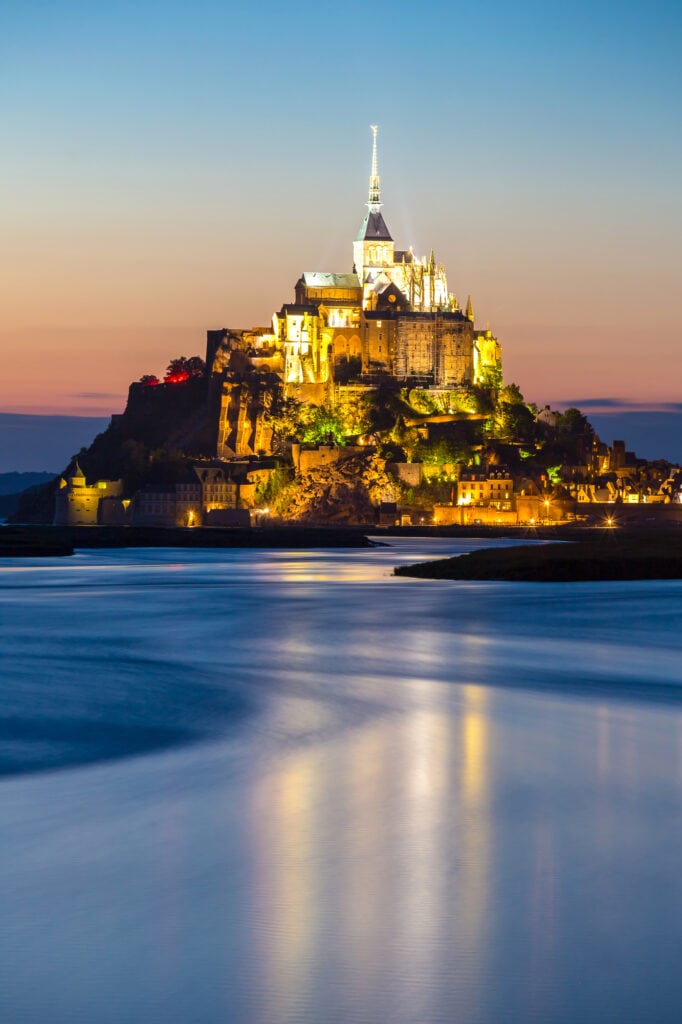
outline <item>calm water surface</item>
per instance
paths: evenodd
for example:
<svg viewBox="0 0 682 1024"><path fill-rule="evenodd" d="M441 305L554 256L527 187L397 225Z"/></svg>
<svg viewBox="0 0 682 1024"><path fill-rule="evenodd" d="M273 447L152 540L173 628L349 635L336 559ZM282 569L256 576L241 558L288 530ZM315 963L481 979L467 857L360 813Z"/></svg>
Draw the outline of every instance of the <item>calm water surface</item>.
<svg viewBox="0 0 682 1024"><path fill-rule="evenodd" d="M133 550L82 553L69 560L0 561L0 641L3 701L0 722L0 891L1 901L0 1014L6 1024L215 1024L342 1024L678 1023L682 1018L682 759L681 582L534 585L440 582L391 578L394 564L463 551L477 542L400 539L392 549L308 552Z"/></svg>

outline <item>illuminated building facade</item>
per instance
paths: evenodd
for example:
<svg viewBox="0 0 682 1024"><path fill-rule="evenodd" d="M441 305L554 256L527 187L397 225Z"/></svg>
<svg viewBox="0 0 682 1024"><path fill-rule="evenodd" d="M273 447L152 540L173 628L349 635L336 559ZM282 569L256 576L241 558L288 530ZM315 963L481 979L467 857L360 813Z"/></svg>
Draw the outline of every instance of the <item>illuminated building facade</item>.
<svg viewBox="0 0 682 1024"><path fill-rule="evenodd" d="M373 126L371 169L366 213L352 245L353 271L338 273L306 271L296 281L294 303L285 303L272 317L272 329L208 331L207 368L224 380L239 371L237 349L253 368L275 373L289 391L319 405L333 383L362 377L365 384L387 377L438 389L462 388L488 382L501 363L500 345L490 330L476 330L471 298L462 310L455 295L449 291L445 267L437 262L433 250L428 257L418 258L411 249L397 249L383 216L377 150L377 127ZM239 454L267 447L266 443L246 442L238 431L232 442L225 441L224 450ZM227 423L234 400L232 383L226 389L220 419Z"/></svg>
<svg viewBox="0 0 682 1024"><path fill-rule="evenodd" d="M366 213L353 244L353 273L305 272L296 284L296 305L285 305L273 319L273 332L284 351L284 379L287 384L325 383L334 377L334 368L351 359L359 362L363 375L386 375L407 380L417 378L426 385L441 388L463 387L484 381L487 370L500 367L500 345L490 331L475 330L471 299L462 311L455 295L449 291L445 268L437 263L433 252L420 259L410 250L397 250L383 216L377 150L377 126L373 126L372 160Z"/></svg>

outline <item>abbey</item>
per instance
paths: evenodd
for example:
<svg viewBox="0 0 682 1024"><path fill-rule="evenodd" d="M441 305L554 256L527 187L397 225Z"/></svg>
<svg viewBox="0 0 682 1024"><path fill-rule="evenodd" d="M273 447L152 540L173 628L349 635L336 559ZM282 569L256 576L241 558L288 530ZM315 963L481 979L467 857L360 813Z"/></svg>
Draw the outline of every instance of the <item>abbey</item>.
<svg viewBox="0 0 682 1024"><path fill-rule="evenodd" d="M490 330L476 330L470 297L463 311L448 285L445 268L435 260L434 253L420 258L410 249L397 249L383 215L377 149L377 126L372 126L372 160L366 213L352 245L353 266L351 272L306 271L297 279L294 302L285 304L272 317L272 329L208 331L207 366L215 371L228 364L227 352L236 348L246 353L252 366L276 373L291 393L315 385L310 397L321 394L335 382L344 382L352 376L367 385L388 377L435 389L455 389L488 382L499 372L501 360L500 344Z"/></svg>

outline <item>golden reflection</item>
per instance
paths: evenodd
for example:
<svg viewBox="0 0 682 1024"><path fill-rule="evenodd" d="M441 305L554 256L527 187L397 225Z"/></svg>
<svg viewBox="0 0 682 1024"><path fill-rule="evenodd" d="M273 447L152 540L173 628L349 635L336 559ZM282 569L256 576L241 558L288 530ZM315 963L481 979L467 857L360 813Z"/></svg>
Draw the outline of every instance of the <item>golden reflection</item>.
<svg viewBox="0 0 682 1024"><path fill-rule="evenodd" d="M458 929L462 934L467 952L471 959L466 983L469 989L469 999L474 1003L486 970L486 963L489 881L491 858L491 821L488 801L489 789L489 735L490 723L488 709L490 694L485 688L471 684L462 686L464 705L461 726L461 786L463 809L462 825L458 834L461 863L456 909Z"/></svg>
<svg viewBox="0 0 682 1024"><path fill-rule="evenodd" d="M267 948L263 950L262 965L267 974L263 981L264 998L287 1020L298 1012L301 995L308 990L308 970L313 960L317 925L319 848L318 800L320 781L320 759L315 749L301 751L286 761L277 772L260 779L253 796L253 828L257 854L256 875L255 916L268 922L261 932Z"/></svg>
<svg viewBox="0 0 682 1024"><path fill-rule="evenodd" d="M375 980L377 950L386 947L387 922L385 908L391 904L386 867L390 855L392 811L391 791L395 784L392 725L382 721L359 730L345 747L340 772L347 779L346 800L348 826L339 838L340 872L346 880L344 891L345 899L339 922L345 948L352 952L352 984L356 999L362 1004L364 993L371 993Z"/></svg>
<svg viewBox="0 0 682 1024"><path fill-rule="evenodd" d="M397 980L396 999L409 998L409 993L435 990L444 961L433 953L448 943L453 962L468 964L456 982L465 1005L475 1006L488 967L486 955L491 852L488 691L473 685L463 687L461 714L436 707L440 689L423 687L417 708L362 723L318 747L301 750L286 759L278 770L255 783L251 822L256 841L254 920L261 920L263 1017L275 1010L282 1020L301 1016L319 946L332 949L330 965L338 980L339 999L347 991L349 1002L343 1009L349 1020L375 986L378 963Z"/></svg>
<svg viewBox="0 0 682 1024"><path fill-rule="evenodd" d="M488 723L486 715L489 693L482 687L469 684L462 687L464 702L464 713L462 731L463 757L463 793L465 801L469 804L476 803L484 796L487 780L487 753Z"/></svg>

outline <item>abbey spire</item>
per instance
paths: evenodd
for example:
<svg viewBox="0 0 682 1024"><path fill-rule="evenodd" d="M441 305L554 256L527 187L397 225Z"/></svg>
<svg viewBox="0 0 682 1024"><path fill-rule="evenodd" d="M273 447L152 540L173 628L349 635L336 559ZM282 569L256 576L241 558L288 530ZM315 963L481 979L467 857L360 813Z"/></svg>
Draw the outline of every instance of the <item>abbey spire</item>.
<svg viewBox="0 0 682 1024"><path fill-rule="evenodd" d="M367 206L368 211L364 218L356 238L356 242L393 242L380 210L382 205L381 198L380 178L378 171L377 137L378 125L371 125L373 139L372 146L372 157ZM358 263L356 258L356 267Z"/></svg>
<svg viewBox="0 0 682 1024"><path fill-rule="evenodd" d="M369 182L368 206L371 212L377 213L381 206L380 179L378 169L377 139L378 129L378 125L371 125L371 129L373 138L371 172Z"/></svg>
<svg viewBox="0 0 682 1024"><path fill-rule="evenodd" d="M367 211L353 244L354 267L364 288L368 282L375 282L382 269L392 267L394 262L394 248L393 241L381 212L381 193L378 166L377 139L378 125L372 125L372 155L367 206Z"/></svg>

